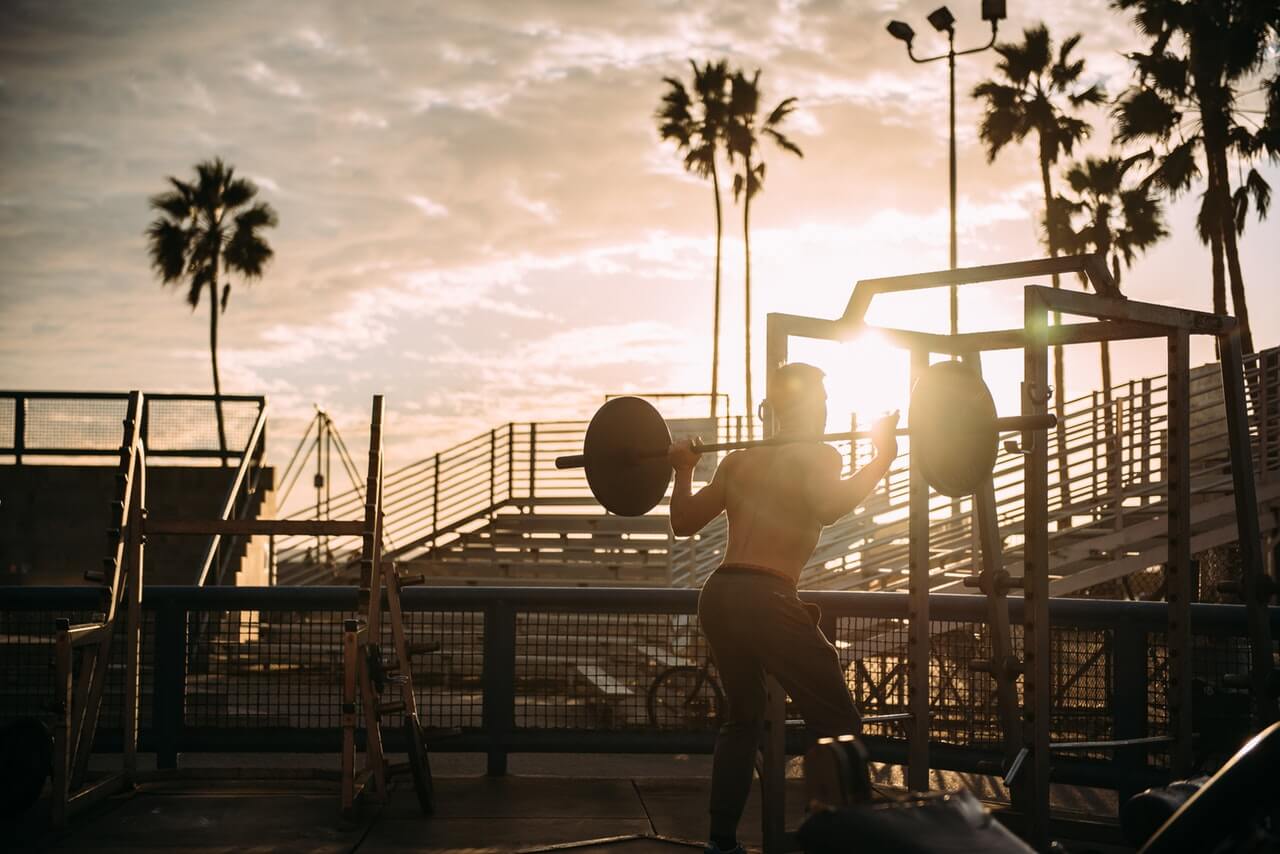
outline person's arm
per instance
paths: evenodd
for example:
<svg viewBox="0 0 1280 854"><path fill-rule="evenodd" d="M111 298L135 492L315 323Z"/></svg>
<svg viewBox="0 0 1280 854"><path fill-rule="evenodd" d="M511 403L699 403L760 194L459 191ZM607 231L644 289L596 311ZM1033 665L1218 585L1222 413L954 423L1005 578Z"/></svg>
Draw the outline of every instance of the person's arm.
<svg viewBox="0 0 1280 854"><path fill-rule="evenodd" d="M814 478L811 494L812 505L823 525L829 525L851 512L871 494L877 484L887 473L898 452L896 433L898 414L894 413L878 420L872 428L872 440L876 453L872 461L846 479L839 478L839 462L836 454L835 477L822 473Z"/></svg>
<svg viewBox="0 0 1280 854"><path fill-rule="evenodd" d="M675 480L670 505L670 523L674 535L683 537L695 534L725 509L725 491L724 462L718 468L711 482L696 493L692 493L692 477L699 455L690 441L686 440L672 444L667 456L675 471Z"/></svg>

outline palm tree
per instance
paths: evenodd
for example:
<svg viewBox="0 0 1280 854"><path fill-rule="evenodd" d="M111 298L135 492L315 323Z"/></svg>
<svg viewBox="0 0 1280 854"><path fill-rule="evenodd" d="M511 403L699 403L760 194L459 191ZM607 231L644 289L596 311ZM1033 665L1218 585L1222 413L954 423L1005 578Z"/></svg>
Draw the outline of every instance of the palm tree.
<svg viewBox="0 0 1280 854"><path fill-rule="evenodd" d="M1161 205L1146 186L1125 186L1126 173L1137 163L1149 158L1146 154L1123 158L1114 155L1102 158L1089 157L1082 163L1073 163L1064 176L1073 196L1057 196L1046 214L1046 231L1053 232L1054 243L1068 254L1097 253L1107 260L1116 284L1120 286L1122 269L1131 267L1137 255L1168 235ZM1112 381L1108 342L1100 341L1102 386L1105 401L1109 404Z"/></svg>
<svg viewBox="0 0 1280 854"><path fill-rule="evenodd" d="M700 178L711 178L716 218L716 249L713 324L713 354L710 413L712 418L716 418L719 394L718 373L720 333L721 283L721 255L723 224L721 199L719 192L717 156L725 137L727 106L726 88L728 77L727 61L722 60L714 64L709 61L700 68L695 61L689 60L694 74L691 88L696 98L697 116L694 112L695 102L681 81L672 77L663 78L668 87L656 115L661 140L675 142L678 153L682 155L684 168Z"/></svg>
<svg viewBox="0 0 1280 854"><path fill-rule="evenodd" d="M1090 134L1090 124L1067 111L1102 102L1106 96L1097 84L1081 88L1080 82L1085 70L1085 60L1070 57L1081 38L1080 33L1069 37L1060 46L1055 57L1052 40L1046 26L1042 23L1023 31L1023 42L997 44L995 49L1001 58L996 66L1001 78L984 81L974 88L972 96L986 101L986 109L980 127L980 136L986 146L988 162L992 162L1005 146L1035 134L1046 213L1054 203L1050 171L1062 154L1070 155L1075 145ZM1058 447L1065 448L1065 375L1062 346L1054 347L1054 393ZM1065 453L1059 453L1059 479L1065 491L1067 462ZM1046 232L1048 252L1052 258L1058 254L1054 231ZM1060 278L1055 274L1052 278L1053 288L1060 288ZM1054 312L1054 324L1061 323L1060 313Z"/></svg>
<svg viewBox="0 0 1280 854"><path fill-rule="evenodd" d="M259 189L249 180L236 177L233 168L218 158L196 164L196 182L190 183L169 176L170 189L149 198L150 206L161 213L147 228L152 269L164 285L186 283L187 301L194 312L207 288L210 307L210 343L218 433L223 465L227 465L227 448L217 360L218 315L226 310L231 288L230 280L220 281L220 272L239 273L247 279L258 278L274 253L259 231L277 225L277 214L266 202L253 201Z"/></svg>
<svg viewBox="0 0 1280 854"><path fill-rule="evenodd" d="M730 158L740 161L742 169L734 175L733 191L735 200L743 199L745 352L745 393L749 438L753 435L752 419L754 414L751 369L751 267L749 229L751 200L763 188L766 166L759 154L760 140L766 136L784 151L803 157L802 150L783 134L779 128L789 114L795 109L796 97L785 98L761 121L758 114L761 97L759 82L761 72L758 68L749 80L740 69L731 77L727 139Z"/></svg>
<svg viewBox="0 0 1280 854"><path fill-rule="evenodd" d="M1280 36L1280 5L1250 0L1113 0L1114 7L1133 12L1138 29L1151 40L1150 52L1129 54L1138 78L1115 106L1118 141L1147 140L1160 147L1158 161L1147 180L1174 198L1188 189L1203 174L1207 181L1197 222L1200 238L1211 247L1214 312L1227 312L1226 287L1229 278L1232 305L1240 327L1244 352L1254 351L1237 243L1244 228L1252 198L1260 219L1266 217L1271 187L1253 167L1234 192L1231 187L1232 160L1239 170L1265 152L1273 158L1280 156L1280 126L1267 121L1260 129L1239 102L1241 87L1262 69L1272 40Z"/></svg>

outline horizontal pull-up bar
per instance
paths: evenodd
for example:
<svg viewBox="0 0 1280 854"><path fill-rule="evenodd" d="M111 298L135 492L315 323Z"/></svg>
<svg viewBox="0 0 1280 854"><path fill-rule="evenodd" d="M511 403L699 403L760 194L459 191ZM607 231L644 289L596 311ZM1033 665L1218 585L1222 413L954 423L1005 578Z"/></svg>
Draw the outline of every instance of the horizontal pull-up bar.
<svg viewBox="0 0 1280 854"><path fill-rule="evenodd" d="M309 535L358 536L367 532L365 520L286 520L266 519L212 520L146 520L145 532L149 534L194 535Z"/></svg>

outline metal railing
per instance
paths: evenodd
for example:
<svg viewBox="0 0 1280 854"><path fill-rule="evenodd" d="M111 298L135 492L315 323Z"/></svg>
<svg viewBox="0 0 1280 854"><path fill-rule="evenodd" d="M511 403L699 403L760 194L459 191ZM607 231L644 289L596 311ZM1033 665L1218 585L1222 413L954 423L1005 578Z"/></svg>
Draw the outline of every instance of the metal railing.
<svg viewBox="0 0 1280 854"><path fill-rule="evenodd" d="M412 560L449 545L464 534L484 527L500 512L530 511L534 506L591 505L595 503L581 470L556 469L555 457L580 452L588 421L552 421L508 423L387 474L384 491L386 555L401 560ZM272 546L273 563L287 574L287 566L341 568L356 559L360 548L357 538L275 537ZM332 519L358 516L364 505L358 490L349 490L333 497L325 504ZM735 416L719 418L715 428L718 441L747 436L747 418ZM312 518L309 510L296 513L290 518Z"/></svg>
<svg viewBox="0 0 1280 854"><path fill-rule="evenodd" d="M415 588L404 591L403 602L410 641L438 643L439 652L415 659L413 677L425 726L459 728L462 734L434 743L432 750L487 752L491 768L501 768L510 752L708 752L714 735L710 718L654 724L646 698L659 673L674 665L702 663L708 654L696 621L696 591L639 589ZM141 747L172 768L180 752L337 752L340 739L341 624L357 610L356 588L151 587L145 588L141 681ZM1167 735L1167 614L1163 603L1057 599L1051 602L1054 741L1075 742ZM991 676L970 670L969 661L990 654L982 596L931 596L930 735L933 767L974 773L1000 757L1000 732ZM839 649L848 685L866 716L906 712L907 603L904 595L812 590L801 595L822 607L822 627ZM99 591L87 588L18 588L7 592L0 615L0 720L41 713L53 690L52 645L54 619L100 610ZM1230 753L1249 727L1249 697L1223 688L1222 677L1247 665L1249 651L1243 606L1192 605L1197 753L1204 757ZM1074 751L1054 759L1055 781L1132 790L1165 779L1168 756L1158 747ZM123 673L117 670L108 682L97 748L117 750ZM868 725L873 758L904 762L907 745L897 722ZM803 730L791 732L791 749L803 748ZM192 628L202 622L210 628L197 645ZM1280 609L1272 608L1273 636L1280 636ZM1021 599L1012 599L1011 620L1020 621ZM399 728L387 726L393 753Z"/></svg>
<svg viewBox="0 0 1280 854"><path fill-rule="evenodd" d="M102 392L0 391L0 456L12 456L17 465L32 457L80 457L113 456L118 452L119 430L127 405L128 393ZM219 446L214 395L146 394L141 436L150 457L215 458L231 464L243 455L254 426L265 407L265 397L248 395L220 395L228 440L225 452Z"/></svg>
<svg viewBox="0 0 1280 854"><path fill-rule="evenodd" d="M1069 560L1056 557L1053 572L1069 573L1109 557L1090 552L1086 539L1152 519L1164 505L1167 408L1165 377L1159 376L1124 382L1112 388L1109 404L1099 391L1065 403L1064 444L1060 449L1055 431L1048 432L1050 549L1085 557ZM906 586L909 443L885 480L865 505L826 530L801 579L801 586L840 589L898 589ZM1280 480L1280 348L1246 357L1245 381L1250 391L1250 425L1260 500L1275 501ZM1229 484L1228 447L1220 375L1215 364L1193 370L1191 454L1193 489L1209 496ZM971 574L975 546L971 529L972 502L932 495L930 505L930 569L933 589L945 589ZM1020 565L1023 510L1023 455L1002 450L995 465L994 484L1001 534L1006 537L1005 560L1010 569ZM717 566L725 546L726 528L723 518L708 526L699 536L674 543L672 583L683 586L695 586ZM867 443L839 444L846 466L864 464L870 453ZM1058 458L1065 453L1067 480L1059 480ZM1135 543L1129 540L1109 547L1119 552Z"/></svg>
<svg viewBox="0 0 1280 854"><path fill-rule="evenodd" d="M498 515L596 506L581 470L556 470L555 456L580 452L586 421L507 423L387 475L385 548L390 556L403 561L430 560L473 535L479 539ZM1165 377L1153 376L1117 384L1108 396L1096 391L1065 402L1061 448L1057 431L1048 431L1051 547L1075 558L1055 557L1055 570L1064 574L1099 565L1100 558L1084 541L1150 522L1163 505L1167 414ZM898 589L906 582L909 442L878 491L859 509L826 530L801 579L802 586L838 589ZM1270 349L1245 360L1258 483L1263 501L1276 499L1280 468L1280 349ZM1219 372L1213 364L1193 371L1191 463L1197 488L1208 494L1228 483L1226 434ZM930 566L934 589L946 589L970 574L974 552L971 500L931 497ZM335 573L357 557L358 541L294 537L274 540L275 564L303 569L281 576L296 581L315 581L342 576ZM653 580L680 586L695 586L720 562L727 528L722 518L692 538L666 542L668 567ZM1021 529L1023 514L1023 455L1002 449L993 472L997 512L1011 570L1021 561ZM363 501L354 489L331 500L331 516L358 515ZM537 563L547 542L530 539L526 549L505 549L503 561ZM719 442L748 435L745 418L719 418L714 431ZM869 460L869 443L839 443L847 470ZM1127 533L1101 557L1124 557ZM655 556L661 550L650 542L646 547ZM613 559L605 548L601 561Z"/></svg>

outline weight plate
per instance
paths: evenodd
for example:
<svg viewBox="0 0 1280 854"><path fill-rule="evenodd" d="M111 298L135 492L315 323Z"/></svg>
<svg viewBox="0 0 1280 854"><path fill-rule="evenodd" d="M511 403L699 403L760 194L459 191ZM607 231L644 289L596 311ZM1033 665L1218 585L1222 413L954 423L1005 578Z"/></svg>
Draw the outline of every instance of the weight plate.
<svg viewBox="0 0 1280 854"><path fill-rule="evenodd" d="M405 715L404 725L406 748L416 794L421 809L424 815L430 815L433 811L433 784L426 747L421 728L416 716Z"/></svg>
<svg viewBox="0 0 1280 854"><path fill-rule="evenodd" d="M910 451L926 480L938 493L951 497L972 495L992 472L998 452L998 434L996 428L996 410L989 388L970 366L960 362L948 361L931 365L918 379L913 389L909 411Z"/></svg>
<svg viewBox="0 0 1280 854"><path fill-rule="evenodd" d="M665 495L674 471L665 456L671 442L668 426L658 411L645 400L634 397L619 397L607 401L592 418L585 435L584 450L586 476L593 495L608 511L621 516L642 516L657 505Z"/></svg>

